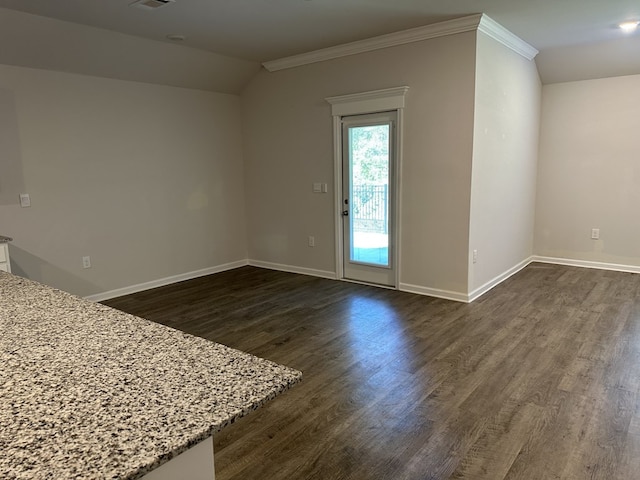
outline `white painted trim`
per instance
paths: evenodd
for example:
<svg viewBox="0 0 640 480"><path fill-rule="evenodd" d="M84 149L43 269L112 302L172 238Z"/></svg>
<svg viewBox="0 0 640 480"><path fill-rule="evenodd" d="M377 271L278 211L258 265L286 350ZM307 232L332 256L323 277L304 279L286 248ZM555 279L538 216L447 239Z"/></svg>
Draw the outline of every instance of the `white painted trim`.
<svg viewBox="0 0 640 480"><path fill-rule="evenodd" d="M402 237L402 209L402 187L403 183L402 170L404 141L404 108L398 108L396 116L396 129L395 136L396 146L395 151L396 155L395 162L395 207L394 237L393 242L394 246L393 253L395 265L395 280L394 284L397 290L400 283L401 273L401 251L400 244Z"/></svg>
<svg viewBox="0 0 640 480"><path fill-rule="evenodd" d="M468 298L468 302L471 303L472 302L493 288L521 270L527 266L531 263L533 257L529 257L518 264L514 266L473 291L469 293Z"/></svg>
<svg viewBox="0 0 640 480"><path fill-rule="evenodd" d="M589 268L630 273L640 273L640 266L588 261L555 257L538 256L534 255L516 265L468 294L452 291L438 289L403 283L398 283L397 289L400 291L467 303L471 303L482 295L521 270L533 262ZM182 274L121 288L84 297L88 300L98 302L118 297L212 274L219 273L248 265L256 267L329 279L343 279L334 272L255 260L242 260ZM393 288L379 285L371 285L383 288Z"/></svg>
<svg viewBox="0 0 640 480"><path fill-rule="evenodd" d="M150 281L100 293L87 296L85 298L91 301L98 302L159 287L212 274L218 273L248 265L247 259L194 271Z"/></svg>
<svg viewBox="0 0 640 480"><path fill-rule="evenodd" d="M384 89L329 97L325 99L332 106L333 128L334 166L335 247L336 255L336 262L335 279L344 279L344 262L342 206L342 179L342 116L392 111L396 111L395 140L395 150L396 156L394 160L395 170L394 174L395 208L393 251L395 266L395 274L394 285L398 288L400 276L400 234L401 228L400 203L402 183L401 170L403 154L403 118L406 96L409 90L409 86L401 86Z"/></svg>
<svg viewBox="0 0 640 480"><path fill-rule="evenodd" d="M534 257L529 257L496 277L468 294L460 292L449 291L402 283L399 289L402 291L451 300L467 303L471 303L490 290L527 266L533 261Z"/></svg>
<svg viewBox="0 0 640 480"><path fill-rule="evenodd" d="M469 298L467 294L459 292L437 289L404 283L400 283L399 288L400 291L434 297L466 303L469 303Z"/></svg>
<svg viewBox="0 0 640 480"><path fill-rule="evenodd" d="M529 60L533 60L539 51L496 22L485 14L478 14L405 30L336 46L265 62L261 65L270 72L311 64L324 61L415 42L477 30L489 36Z"/></svg>
<svg viewBox="0 0 640 480"><path fill-rule="evenodd" d="M294 273L336 280L336 273L334 272L327 271L295 266L255 260L249 260L247 265L268 269L286 272L290 273Z"/></svg>
<svg viewBox="0 0 640 480"><path fill-rule="evenodd" d="M483 14L478 25L478 30L509 48L522 56L528 60L533 60L539 51L493 20L485 14Z"/></svg>
<svg viewBox="0 0 640 480"><path fill-rule="evenodd" d="M455 34L478 30L477 29L483 15L478 14L406 30L340 45L292 56L265 62L262 64L267 71L271 72L353 55L381 49Z"/></svg>
<svg viewBox="0 0 640 480"><path fill-rule="evenodd" d="M640 266L619 264L571 259L557 257L533 256L532 258L532 262L544 263L562 265L579 267L622 272L631 273L640 273Z"/></svg>
<svg viewBox="0 0 640 480"><path fill-rule="evenodd" d="M335 270L337 279L342 279L344 275L344 257L343 234L343 224L342 213L343 209L342 168L342 130L341 117L338 115L333 115L333 133L334 155L334 200L335 236L336 268Z"/></svg>
<svg viewBox="0 0 640 480"><path fill-rule="evenodd" d="M380 112L397 110L405 107L405 98L409 88L408 86L401 86L384 89L329 97L325 99L332 107L332 116L340 116L355 115Z"/></svg>

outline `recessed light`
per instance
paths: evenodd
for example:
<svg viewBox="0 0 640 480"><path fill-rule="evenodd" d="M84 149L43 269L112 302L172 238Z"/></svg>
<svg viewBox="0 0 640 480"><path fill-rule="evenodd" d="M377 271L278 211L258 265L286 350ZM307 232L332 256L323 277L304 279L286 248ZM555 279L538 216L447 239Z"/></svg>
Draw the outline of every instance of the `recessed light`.
<svg viewBox="0 0 640 480"><path fill-rule="evenodd" d="M166 38L172 41L179 42L186 40L187 37L185 35L177 34L169 34L165 36L167 37Z"/></svg>
<svg viewBox="0 0 640 480"><path fill-rule="evenodd" d="M619 26L624 32L631 32L637 29L640 24L640 21L627 21L620 23Z"/></svg>

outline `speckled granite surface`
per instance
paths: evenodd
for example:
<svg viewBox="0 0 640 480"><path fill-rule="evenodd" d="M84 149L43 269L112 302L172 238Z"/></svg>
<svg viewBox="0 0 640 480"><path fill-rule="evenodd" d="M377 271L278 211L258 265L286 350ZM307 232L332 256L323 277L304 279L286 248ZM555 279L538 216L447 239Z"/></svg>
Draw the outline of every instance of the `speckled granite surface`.
<svg viewBox="0 0 640 480"><path fill-rule="evenodd" d="M156 324L4 272L0 272L0 479L136 479L264 403L300 380L300 372L236 350Z"/></svg>

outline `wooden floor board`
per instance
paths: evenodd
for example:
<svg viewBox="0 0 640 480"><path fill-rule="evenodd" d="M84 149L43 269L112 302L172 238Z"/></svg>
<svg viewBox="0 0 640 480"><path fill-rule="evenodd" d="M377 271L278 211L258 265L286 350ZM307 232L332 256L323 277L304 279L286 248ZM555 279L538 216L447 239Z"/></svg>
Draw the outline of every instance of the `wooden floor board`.
<svg viewBox="0 0 640 480"><path fill-rule="evenodd" d="M245 267L106 301L112 307L303 370L304 382L215 436L217 480L373 480L480 479L485 480L592 479L629 480L640 476L640 275L533 263L469 305L390 290L251 267Z"/></svg>

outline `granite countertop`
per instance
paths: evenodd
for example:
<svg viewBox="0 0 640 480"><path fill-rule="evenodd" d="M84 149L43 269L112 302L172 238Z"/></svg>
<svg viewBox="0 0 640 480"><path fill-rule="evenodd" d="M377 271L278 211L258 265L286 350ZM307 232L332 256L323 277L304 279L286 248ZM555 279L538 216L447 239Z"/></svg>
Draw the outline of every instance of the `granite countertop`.
<svg viewBox="0 0 640 480"><path fill-rule="evenodd" d="M7 243L12 241L13 239L10 237L0 235L0 243Z"/></svg>
<svg viewBox="0 0 640 480"><path fill-rule="evenodd" d="M7 273L0 274L0 479L136 479L248 413L301 380L301 372L228 347L172 329Z"/></svg>

